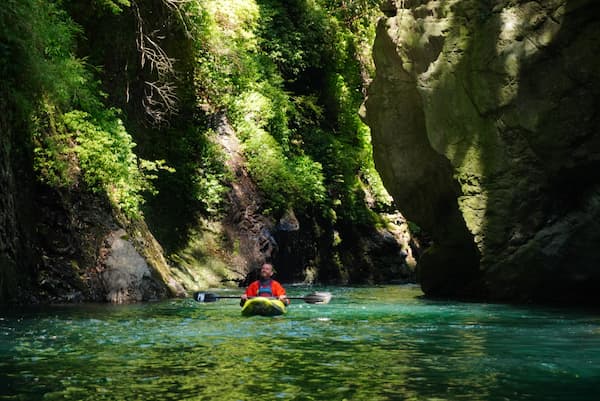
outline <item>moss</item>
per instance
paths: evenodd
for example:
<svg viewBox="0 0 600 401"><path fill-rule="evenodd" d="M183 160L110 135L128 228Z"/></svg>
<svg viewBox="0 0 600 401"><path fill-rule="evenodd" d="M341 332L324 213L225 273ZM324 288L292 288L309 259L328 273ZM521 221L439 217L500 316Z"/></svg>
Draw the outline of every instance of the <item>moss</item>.
<svg viewBox="0 0 600 401"><path fill-rule="evenodd" d="M223 227L217 223L205 221L201 224L202 230L197 230L190 233L190 238L185 248L169 256L169 260L173 266L172 271L173 276L189 291L218 287L229 284L240 282L244 277L244 272L234 270L231 266L240 265L239 241L232 244L227 243L221 234Z"/></svg>

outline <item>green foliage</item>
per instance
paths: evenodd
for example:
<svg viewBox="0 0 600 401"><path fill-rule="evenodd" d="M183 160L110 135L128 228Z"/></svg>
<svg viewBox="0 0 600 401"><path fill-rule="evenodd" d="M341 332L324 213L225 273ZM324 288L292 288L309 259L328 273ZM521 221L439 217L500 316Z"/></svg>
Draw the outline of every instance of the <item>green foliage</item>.
<svg viewBox="0 0 600 401"><path fill-rule="evenodd" d="M139 216L140 207L143 202L142 191L153 191L150 180L156 178L155 172L159 169L167 169L162 161L149 161L137 158L133 151L135 145L124 127L115 110L109 109L93 117L85 112L76 110L63 114L55 132L46 134L35 151L37 169L42 180L53 186L61 187L73 185L77 179L78 168L80 168L83 181L94 191L107 193L112 203L130 217ZM48 118L52 119L54 115L50 114Z"/></svg>
<svg viewBox="0 0 600 401"><path fill-rule="evenodd" d="M93 0L101 9L108 10L114 14L118 14L122 12L124 7L131 7L131 0Z"/></svg>
<svg viewBox="0 0 600 401"><path fill-rule="evenodd" d="M74 56L75 41L81 30L61 7L62 2L50 2L42 0L8 0L0 10L1 29L0 67L6 75L1 92L13 101L20 119L29 122L27 128L33 144L34 168L40 180L52 186L66 188L74 186L82 179L93 190L107 193L114 205L131 217L138 215L143 201L142 192L153 190L150 180L156 177L156 170L167 169L162 161L149 161L138 158L133 151L135 145L124 127L115 110L104 106L98 84L84 61ZM103 1L107 5L129 6L129 1L125 0Z"/></svg>
<svg viewBox="0 0 600 401"><path fill-rule="evenodd" d="M8 0L7 4L0 8L0 35L1 39L0 64L2 68L4 85L14 81L10 96L13 99L24 102L19 104L30 114L42 99L47 103L51 103L60 109L66 109L75 103L89 108L101 106L96 94L96 88L83 61L74 57L75 36L81 32L79 27L71 21L67 14L54 3L41 0Z"/></svg>
<svg viewBox="0 0 600 401"><path fill-rule="evenodd" d="M254 34L259 10L254 2L245 0L215 1L217 0L201 1L196 0L187 5L195 39L196 47L196 73L194 77L195 82L201 102L216 108L226 107L240 92L245 87L258 79L257 71L258 65L254 61L256 48L256 38Z"/></svg>
<svg viewBox="0 0 600 401"><path fill-rule="evenodd" d="M98 107L99 103L95 94L88 84L91 76L86 70L84 63L72 56L75 35L80 34L80 28L71 21L67 14L54 3L41 0L8 0L0 9L0 68L3 78L3 87L10 92L6 94L17 103L17 109L21 111L23 120L27 120L29 115L36 109L40 99L43 98L61 108L68 108L71 104L78 103L88 107Z"/></svg>
<svg viewBox="0 0 600 401"><path fill-rule="evenodd" d="M356 113L362 101L361 52L374 29L377 1L371 0L336 2L321 0L291 0L284 2L273 0L239 0L219 1L195 2L197 57L196 87L206 108L228 109L228 114L242 140L250 173L266 196L272 213L277 214L291 207L297 210L320 209L323 216L335 217L368 224L374 218L366 207L364 192L368 190L382 207L390 206L390 200L373 165L369 132Z"/></svg>
<svg viewBox="0 0 600 401"><path fill-rule="evenodd" d="M269 59L276 64L278 70L287 81L293 82L312 69L319 69L331 63L334 59L336 39L336 30L335 21L330 19L325 11L319 5L319 1L293 0L282 2L275 0L263 0L259 2L261 9L261 14L257 33L259 37L259 45L262 51L267 54Z"/></svg>
<svg viewBox="0 0 600 401"><path fill-rule="evenodd" d="M191 217L199 212L206 216L218 216L224 211L227 199L225 195L230 189L231 174L225 164L225 156L220 146L216 144L214 131L204 129L201 123L180 128L173 127L161 133L157 147L164 149L163 155L176 170L173 174L162 175L160 179L156 184L162 195L151 201L160 208L177 209L168 211L173 215L167 215L161 210L161 216L153 216L153 218L164 218L169 221L160 222L161 226L166 226L177 220L176 226L181 230L183 226L191 221Z"/></svg>
<svg viewBox="0 0 600 401"><path fill-rule="evenodd" d="M280 214L291 206L300 211L305 211L312 206L318 206L324 202L326 192L321 165L305 155L287 158L278 143L265 130L257 129L248 139L245 143L245 151L248 161L248 166L260 188L265 192L269 205L273 212Z"/></svg>
<svg viewBox="0 0 600 401"><path fill-rule="evenodd" d="M296 205L300 205L302 210L306 209L309 205L318 206L322 205L326 198L326 189L324 183L324 178L321 164L315 161L306 155L302 155L292 159L291 166L291 171L294 182L298 189L295 192L297 195Z"/></svg>
<svg viewBox="0 0 600 401"><path fill-rule="evenodd" d="M74 143L72 135L62 131L57 131L57 124L55 120L57 113L52 107L47 104L42 104L43 111L39 111L32 116L33 124L32 123L34 141L37 145L34 149L34 167L38 174L38 179L53 187L61 188L70 187L76 183L78 173L77 168L77 164L75 160Z"/></svg>
<svg viewBox="0 0 600 401"><path fill-rule="evenodd" d="M266 196L272 212L281 213L291 207L300 210L305 210L311 206L320 206L325 201L325 189L322 168L320 164L301 152L301 148L296 148L294 152L290 151L290 134L286 109L293 106L286 93L269 82L264 81L257 85L252 85L256 90L249 88L231 104L233 120L244 143L244 149L248 162L248 167L253 177Z"/></svg>
<svg viewBox="0 0 600 401"><path fill-rule="evenodd" d="M230 173L225 166L225 157L218 146L209 139L216 134L211 131L202 133L199 137L199 144L201 148L197 159L192 159L188 161L188 167L194 170L191 176L192 182L191 192L195 201L200 203L204 212L210 215L217 215L223 212L225 201L225 196L230 189L227 184L231 179Z"/></svg>

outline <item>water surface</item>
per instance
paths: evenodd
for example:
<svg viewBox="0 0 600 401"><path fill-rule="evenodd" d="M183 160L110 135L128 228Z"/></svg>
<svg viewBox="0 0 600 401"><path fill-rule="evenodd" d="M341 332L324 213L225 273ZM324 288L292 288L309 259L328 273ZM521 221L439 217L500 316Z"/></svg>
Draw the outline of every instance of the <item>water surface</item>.
<svg viewBox="0 0 600 401"><path fill-rule="evenodd" d="M415 286L386 286L362 288L325 288L334 295L329 305L311 305L295 300L286 316L241 318L238 301L224 299L214 303L199 303L189 299L127 306L95 305L58 306L0 311L0 400L373 400L596 400L600 391L600 316L590 311L426 300ZM302 296L316 289L293 287L288 289L292 295Z"/></svg>

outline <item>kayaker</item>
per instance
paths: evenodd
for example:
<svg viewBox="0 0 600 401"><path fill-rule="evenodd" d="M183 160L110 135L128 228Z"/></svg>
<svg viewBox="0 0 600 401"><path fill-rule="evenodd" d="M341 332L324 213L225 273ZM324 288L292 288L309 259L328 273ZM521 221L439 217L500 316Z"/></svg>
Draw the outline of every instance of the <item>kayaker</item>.
<svg viewBox="0 0 600 401"><path fill-rule="evenodd" d="M241 297L241 305L243 305L249 297L254 297L259 296L279 298L285 305L289 305L290 301L286 296L286 292L282 285L277 281L271 278L274 273L272 264L268 263L264 263L261 267L260 272L260 278L249 285L244 293Z"/></svg>

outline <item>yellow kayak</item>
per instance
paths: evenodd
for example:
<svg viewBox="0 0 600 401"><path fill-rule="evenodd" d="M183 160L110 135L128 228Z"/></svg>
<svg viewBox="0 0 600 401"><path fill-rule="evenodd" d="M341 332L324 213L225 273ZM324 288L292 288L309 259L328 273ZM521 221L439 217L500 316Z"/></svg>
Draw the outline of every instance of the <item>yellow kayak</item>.
<svg viewBox="0 0 600 401"><path fill-rule="evenodd" d="M252 316L256 315L267 316L272 316L281 315L286 313L287 309L285 305L281 300L263 297L255 297L247 300L243 306L241 312L243 316Z"/></svg>

